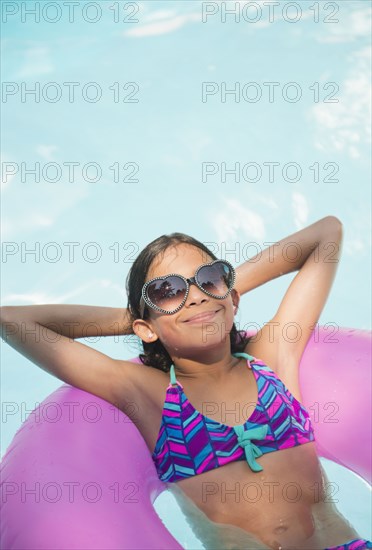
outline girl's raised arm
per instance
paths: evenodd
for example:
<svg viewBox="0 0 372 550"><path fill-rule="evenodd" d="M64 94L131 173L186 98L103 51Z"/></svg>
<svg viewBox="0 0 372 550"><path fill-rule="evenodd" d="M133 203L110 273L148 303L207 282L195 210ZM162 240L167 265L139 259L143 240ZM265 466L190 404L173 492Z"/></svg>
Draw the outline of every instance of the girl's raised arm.
<svg viewBox="0 0 372 550"><path fill-rule="evenodd" d="M284 274L299 271L291 282L273 318L265 324L249 345L250 353L265 360L280 376L295 395L300 396L298 381L298 368L304 350L328 298L339 263L341 253L343 236L343 226L339 219L333 216L327 216L305 228L275 243L256 256L250 259L236 269L237 276L235 288L242 294Z"/></svg>
<svg viewBox="0 0 372 550"><path fill-rule="evenodd" d="M124 335L133 333L127 309L63 304L47 304L45 305L13 306L4 306L0 308L1 334L2 339L27 358L41 368L64 382L89 392L102 398L120 408L126 407L133 399L138 370L138 366L128 361L116 360L82 343L74 341L78 338L94 336Z"/></svg>

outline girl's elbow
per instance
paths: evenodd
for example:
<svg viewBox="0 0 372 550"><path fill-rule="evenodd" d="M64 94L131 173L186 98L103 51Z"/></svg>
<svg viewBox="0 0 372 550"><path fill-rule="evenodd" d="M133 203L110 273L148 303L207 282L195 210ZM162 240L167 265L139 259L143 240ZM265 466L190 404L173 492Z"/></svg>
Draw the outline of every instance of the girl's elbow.
<svg viewBox="0 0 372 550"><path fill-rule="evenodd" d="M328 227L331 229L339 231L341 235L343 232L343 225L340 219L335 216L331 215L330 215L326 217Z"/></svg>

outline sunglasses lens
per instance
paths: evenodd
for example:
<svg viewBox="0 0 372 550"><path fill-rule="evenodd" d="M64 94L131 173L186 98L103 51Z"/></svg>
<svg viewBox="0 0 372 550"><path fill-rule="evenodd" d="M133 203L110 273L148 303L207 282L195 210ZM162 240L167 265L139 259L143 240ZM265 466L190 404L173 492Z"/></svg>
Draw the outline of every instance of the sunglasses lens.
<svg viewBox="0 0 372 550"><path fill-rule="evenodd" d="M182 302L186 293L186 285L182 278L175 276L170 276L165 279L160 279L152 282L147 288L147 296L151 302L153 304L166 311L174 311Z"/></svg>
<svg viewBox="0 0 372 550"><path fill-rule="evenodd" d="M226 295L233 286L233 273L229 265L222 262L217 262L212 265L203 267L198 271L197 278L199 285L206 291L218 297Z"/></svg>

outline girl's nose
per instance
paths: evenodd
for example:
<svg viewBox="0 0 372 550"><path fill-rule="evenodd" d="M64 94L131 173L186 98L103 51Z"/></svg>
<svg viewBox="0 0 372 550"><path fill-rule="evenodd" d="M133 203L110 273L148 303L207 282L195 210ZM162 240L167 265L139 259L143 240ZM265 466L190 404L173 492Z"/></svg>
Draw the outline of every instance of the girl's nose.
<svg viewBox="0 0 372 550"><path fill-rule="evenodd" d="M185 307L187 307L194 304L199 304L209 300L209 299L208 295L203 292L196 284L192 282L190 285L187 299L185 303Z"/></svg>

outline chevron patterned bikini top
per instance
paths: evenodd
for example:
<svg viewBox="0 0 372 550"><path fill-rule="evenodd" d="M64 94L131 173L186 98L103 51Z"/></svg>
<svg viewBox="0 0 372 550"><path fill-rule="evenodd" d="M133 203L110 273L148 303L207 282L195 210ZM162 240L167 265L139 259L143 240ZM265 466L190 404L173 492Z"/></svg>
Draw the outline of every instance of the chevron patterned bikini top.
<svg viewBox="0 0 372 550"><path fill-rule="evenodd" d="M308 412L289 391L273 370L261 361L245 353L234 353L234 357L246 357L247 367L252 369L258 388L258 401L253 412L244 424L231 427L204 416L193 407L184 393L182 384L176 380L173 364L170 370L170 383L167 388L161 423L156 444L152 457L160 479L165 482L173 482L211 470L237 460L246 460L252 471L257 472L263 470L262 466L254 460L264 454L304 444L315 440L314 432Z"/></svg>

